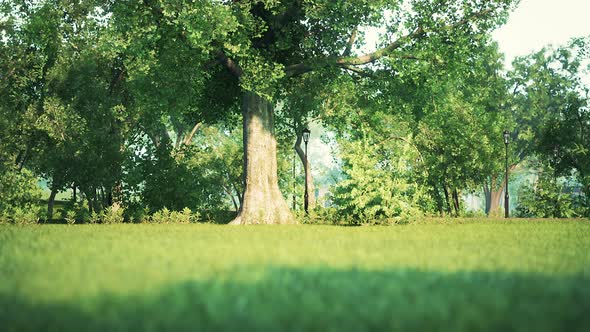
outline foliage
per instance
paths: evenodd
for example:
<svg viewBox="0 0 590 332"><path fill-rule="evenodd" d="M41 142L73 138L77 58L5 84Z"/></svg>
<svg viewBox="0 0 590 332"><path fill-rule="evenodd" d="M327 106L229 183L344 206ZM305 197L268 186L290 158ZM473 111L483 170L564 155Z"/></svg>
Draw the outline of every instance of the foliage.
<svg viewBox="0 0 590 332"><path fill-rule="evenodd" d="M115 203L104 210L99 212L93 211L85 222L92 224L96 224L100 223L105 224L120 224L125 222L124 214L126 209L117 203ZM69 223L74 223L76 219L75 216L86 211L81 211L71 210L66 213L67 216L65 220Z"/></svg>
<svg viewBox="0 0 590 332"><path fill-rule="evenodd" d="M0 212L0 223L11 223L19 225L33 224L37 224L40 220L41 212L39 207L30 205L31 206L19 207L13 207L9 209Z"/></svg>
<svg viewBox="0 0 590 332"><path fill-rule="evenodd" d="M316 206L313 210L312 208L306 216L305 212L303 210L299 211L298 217L304 224L321 225L327 225L348 224L351 222L342 217L337 208L333 207L326 207Z"/></svg>
<svg viewBox="0 0 590 332"><path fill-rule="evenodd" d="M76 223L76 211L72 210L68 210L70 211L67 211L64 218L67 224L72 225Z"/></svg>
<svg viewBox="0 0 590 332"><path fill-rule="evenodd" d="M583 216L586 208L577 204L576 200L583 199L583 196L577 197L566 191L565 183L557 178L555 170L549 167L545 167L539 171L537 180L532 183L530 182L526 185L520 188L518 205L516 211L517 215L521 217L560 218L570 218Z"/></svg>
<svg viewBox="0 0 590 332"><path fill-rule="evenodd" d="M101 214L96 212L97 211L92 211L91 215L90 213L90 218L88 219L88 223L93 224L97 224L101 222Z"/></svg>
<svg viewBox="0 0 590 332"><path fill-rule="evenodd" d="M364 222L368 220L391 219L405 221L423 214L428 209L429 199L424 189L412 179L414 164L408 161L419 157L412 146L403 141L396 141L394 137L372 136L368 135L360 141L340 142L339 147L341 157L343 161L342 169L345 177L336 184L334 190L333 201L341 216L347 216L355 223Z"/></svg>
<svg viewBox="0 0 590 332"><path fill-rule="evenodd" d="M65 208L65 209L61 211L62 215L61 217L69 224L73 224L79 222L85 223L90 222L91 215L86 205L80 202L70 202Z"/></svg>
<svg viewBox="0 0 590 332"><path fill-rule="evenodd" d="M124 221L124 208L117 203L115 203L105 210L106 211L101 212L102 214L102 223L107 224L116 224L123 223Z"/></svg>
<svg viewBox="0 0 590 332"><path fill-rule="evenodd" d="M200 216L198 212L193 213L190 209L185 207L182 211L171 211L166 208L157 211L147 218L146 220L151 223L160 224L168 224L172 223L187 224L193 222L197 222Z"/></svg>
<svg viewBox="0 0 590 332"><path fill-rule="evenodd" d="M12 166L4 167L0 163L0 213L5 212L10 213L11 210L16 209L20 209L29 210L30 208L38 203L41 197L41 191L38 186L37 179L33 174L33 173L26 169L20 171L13 167Z"/></svg>
<svg viewBox="0 0 590 332"><path fill-rule="evenodd" d="M145 210L154 213L163 209L209 211L239 210L243 200L243 161L239 126L240 97L251 91L265 98L270 106L277 105L278 141L282 146L313 117L335 131L341 145L345 178L336 191L342 213L359 218L407 218L425 212L452 213L451 200L458 215L460 194L486 185L499 189L500 133L510 120L520 143L510 161L530 153L533 140L541 142L535 151L546 154L558 134L551 127L571 133L583 132L574 119L587 114L587 101L578 92L582 87L567 75L577 73L587 41L579 39L549 57L539 54L517 61L509 79L517 96L510 101L501 73L501 57L488 32L502 23L518 1L505 0L417 1L293 1L117 1L5 1L0 8L2 36L0 43L1 94L0 117L0 162L18 170L0 171L0 186L26 169L47 180L53 193L74 187L85 199L96 220L120 220L113 206L124 206L126 219L140 220ZM579 135L560 142L561 169L576 169L589 194L587 136ZM377 51L365 55L366 33L371 30L381 30ZM0 198L0 204L22 205L35 200L7 192L11 199ZM378 144L381 138L400 138L403 142ZM544 116L542 110L559 111L565 116ZM288 166L285 158L276 163L282 172ZM291 187L283 172L281 185ZM76 212L76 219L85 219L86 212ZM272 120L265 129L275 135ZM19 193L29 192L28 186L18 186ZM550 64L564 65L554 72ZM525 111L537 107L528 118Z"/></svg>
<svg viewBox="0 0 590 332"><path fill-rule="evenodd" d="M125 194L126 200L125 204L134 211L135 219L140 220L144 209L147 209L151 214L165 207L174 211L180 211L184 208L201 211L206 210L217 211L227 209L232 203L237 210L238 198L242 191L241 170L241 149L239 141L239 131L231 131L212 126L204 126L189 145L183 145L177 148L167 145L163 145L158 148L148 144L135 146L134 156L124 167L127 173Z"/></svg>
<svg viewBox="0 0 590 332"><path fill-rule="evenodd" d="M519 115L517 131L521 145L525 144L541 158L551 162L558 175L568 175L574 171L586 196L590 196L590 184L588 176L590 172L590 154L587 147L590 140L590 104L589 91L583 80L583 76L588 74L587 66L590 60L588 51L589 37L572 39L566 46L544 49L525 57L517 58L514 63L515 70L509 74L516 95L513 106Z"/></svg>

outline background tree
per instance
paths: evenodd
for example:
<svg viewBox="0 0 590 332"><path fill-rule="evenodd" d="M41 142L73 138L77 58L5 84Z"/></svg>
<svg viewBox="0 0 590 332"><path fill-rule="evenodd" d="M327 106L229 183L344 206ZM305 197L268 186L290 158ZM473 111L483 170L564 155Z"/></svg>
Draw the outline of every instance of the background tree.
<svg viewBox="0 0 590 332"><path fill-rule="evenodd" d="M588 38L576 38L567 45L554 49L544 49L526 57L518 58L514 63L514 70L510 73L515 95L514 102L519 152L528 151L544 160L550 160L557 175L567 177L572 171L581 185L586 200L590 197L588 177L590 161L588 151L590 117L589 112L588 86L584 84L582 76L588 71L585 67L590 59L587 50Z"/></svg>

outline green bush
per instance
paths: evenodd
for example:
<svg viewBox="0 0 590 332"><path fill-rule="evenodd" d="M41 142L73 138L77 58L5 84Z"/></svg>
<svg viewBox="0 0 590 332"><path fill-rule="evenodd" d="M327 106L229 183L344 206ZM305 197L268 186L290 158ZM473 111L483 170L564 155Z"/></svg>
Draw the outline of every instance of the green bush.
<svg viewBox="0 0 590 332"><path fill-rule="evenodd" d="M311 210L307 216L303 210L297 212L297 217L302 223L309 224L335 224L340 223L342 219L340 217L337 209L333 207L329 207L325 208L319 206Z"/></svg>
<svg viewBox="0 0 590 332"><path fill-rule="evenodd" d="M168 210L165 206L163 209L159 210L154 213L148 218L149 222L158 224L169 223L170 221L170 210Z"/></svg>
<svg viewBox="0 0 590 332"><path fill-rule="evenodd" d="M65 220L69 224L73 224L77 222L81 222L84 223L89 222L91 216L89 211L87 207L83 203L79 202L74 202L76 203L70 204L63 210L61 210L61 218Z"/></svg>
<svg viewBox="0 0 590 332"><path fill-rule="evenodd" d="M187 206L181 211L172 211L166 208L157 211L148 218L148 222L159 224L178 223L185 223L198 222L200 215L198 212L193 213Z"/></svg>
<svg viewBox="0 0 590 332"><path fill-rule="evenodd" d="M120 204L116 203L115 203L109 207L102 212L101 211L102 223L107 224L116 224L123 223L124 221L124 209Z"/></svg>
<svg viewBox="0 0 590 332"><path fill-rule="evenodd" d="M92 224L96 224L101 222L101 214L100 214L95 211L94 211L90 214L90 218L88 219L88 223Z"/></svg>
<svg viewBox="0 0 590 332"><path fill-rule="evenodd" d="M40 208L38 207L29 206L29 207L22 208L18 207L14 208L10 211L11 213L8 218L15 224L23 225L26 224L35 224L39 222L40 216Z"/></svg>
<svg viewBox="0 0 590 332"><path fill-rule="evenodd" d="M30 212L34 212L37 218L40 216L39 209L33 208L40 200L42 193L37 183L37 178L31 172L26 169L20 171L13 167L4 168L0 164L0 212L12 219L10 216L15 213L19 214L19 219L26 215L25 219L33 218Z"/></svg>
<svg viewBox="0 0 590 332"><path fill-rule="evenodd" d="M539 174L537 181L533 183L529 182L519 190L519 200L516 212L516 216L521 217L558 218L566 218L579 217L583 215L582 207L575 201L571 194L564 192L564 185L547 169L543 169Z"/></svg>
<svg viewBox="0 0 590 332"><path fill-rule="evenodd" d="M76 221L76 217L77 215L75 210L68 210L64 218L65 219L67 224L71 225L75 223Z"/></svg>
<svg viewBox="0 0 590 332"><path fill-rule="evenodd" d="M185 207L181 212L173 211L171 214L171 218L174 222L181 223L188 223L192 222L195 217L198 221L198 215L194 216L193 215L192 211L187 207Z"/></svg>
<svg viewBox="0 0 590 332"><path fill-rule="evenodd" d="M375 223L391 223L406 222L418 216L422 216L425 204L430 200L424 187L416 183L412 176L411 167L395 157L384 159L384 152L361 142L347 142L341 144L341 154L344 162L342 168L344 177L333 189L333 201L339 214L340 219L345 219L354 224ZM404 151L409 155L410 151Z"/></svg>

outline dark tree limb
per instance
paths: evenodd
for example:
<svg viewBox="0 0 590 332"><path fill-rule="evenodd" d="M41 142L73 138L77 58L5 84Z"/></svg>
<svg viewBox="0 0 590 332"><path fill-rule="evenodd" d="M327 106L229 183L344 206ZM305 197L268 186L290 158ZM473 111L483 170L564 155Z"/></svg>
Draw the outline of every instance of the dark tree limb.
<svg viewBox="0 0 590 332"><path fill-rule="evenodd" d="M351 33L351 36L350 36L345 49L341 56L345 57L350 56L354 43L356 40L357 35L358 31L358 27L355 27Z"/></svg>
<svg viewBox="0 0 590 332"><path fill-rule="evenodd" d="M490 8L474 13L452 24L447 25L437 30L427 30L421 27L417 27L416 29L392 42L384 47L373 52L354 57L346 56L317 58L297 64L285 67L285 72L287 76L295 76L321 68L331 66L335 66L343 68L347 66L358 66L372 63L384 57L389 56L395 51L412 40L418 39L424 36L428 33L436 33L442 31L451 30L489 14L494 8Z"/></svg>
<svg viewBox="0 0 590 332"><path fill-rule="evenodd" d="M218 51L216 55L217 60L223 65L235 76L239 78L243 73L243 72L240 66L232 59L228 57L227 56L223 51Z"/></svg>

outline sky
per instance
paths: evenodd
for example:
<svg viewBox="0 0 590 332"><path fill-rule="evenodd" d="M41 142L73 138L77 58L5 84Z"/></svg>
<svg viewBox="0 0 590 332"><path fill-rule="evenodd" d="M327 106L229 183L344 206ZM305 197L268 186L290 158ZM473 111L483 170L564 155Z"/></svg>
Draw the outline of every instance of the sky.
<svg viewBox="0 0 590 332"><path fill-rule="evenodd" d="M528 54L550 44L556 46L565 44L572 37L590 36L590 0L522 0L517 8L510 16L506 24L492 33L493 37L499 44L500 49L505 55L506 64L510 64L514 57Z"/></svg>

